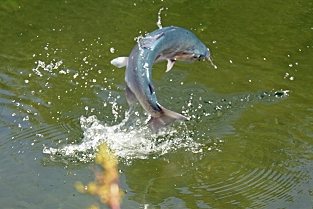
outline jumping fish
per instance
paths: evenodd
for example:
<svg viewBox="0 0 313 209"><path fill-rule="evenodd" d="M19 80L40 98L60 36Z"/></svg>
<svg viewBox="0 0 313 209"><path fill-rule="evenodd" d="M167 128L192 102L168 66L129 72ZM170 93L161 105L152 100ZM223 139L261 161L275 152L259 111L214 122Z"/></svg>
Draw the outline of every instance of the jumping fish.
<svg viewBox="0 0 313 209"><path fill-rule="evenodd" d="M129 104L135 103L138 101L145 110L151 117L149 121L152 130L156 132L177 120L188 120L185 116L162 107L158 102L152 81L152 67L153 63L168 60L166 73L172 68L176 60L189 61L200 60L205 58L210 59L210 51L192 32L186 29L174 26L158 29L137 40L138 43L135 46L128 57L119 57L112 60L110 63L120 68L126 66L125 80L126 82L126 97Z"/></svg>

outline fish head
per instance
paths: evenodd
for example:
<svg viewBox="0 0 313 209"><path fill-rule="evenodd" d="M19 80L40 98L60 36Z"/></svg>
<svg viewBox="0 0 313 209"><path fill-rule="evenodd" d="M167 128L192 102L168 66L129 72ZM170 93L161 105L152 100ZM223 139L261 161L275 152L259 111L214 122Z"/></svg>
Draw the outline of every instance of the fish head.
<svg viewBox="0 0 313 209"><path fill-rule="evenodd" d="M210 57L210 52L208 48L203 45L200 46L202 47L192 47L183 51L175 56L175 60L185 61L190 62L192 62L196 60L202 60L206 58L209 59Z"/></svg>

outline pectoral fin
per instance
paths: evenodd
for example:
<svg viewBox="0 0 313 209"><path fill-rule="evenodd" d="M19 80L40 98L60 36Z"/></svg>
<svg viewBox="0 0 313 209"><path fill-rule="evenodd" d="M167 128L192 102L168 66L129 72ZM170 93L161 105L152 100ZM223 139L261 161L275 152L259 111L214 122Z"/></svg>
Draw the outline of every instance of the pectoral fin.
<svg viewBox="0 0 313 209"><path fill-rule="evenodd" d="M111 64L119 68L127 66L128 61L128 57L119 57L117 58L116 58L112 60L111 59Z"/></svg>
<svg viewBox="0 0 313 209"><path fill-rule="evenodd" d="M169 72L171 70L175 63L175 60L171 59L168 59L167 68L166 72Z"/></svg>

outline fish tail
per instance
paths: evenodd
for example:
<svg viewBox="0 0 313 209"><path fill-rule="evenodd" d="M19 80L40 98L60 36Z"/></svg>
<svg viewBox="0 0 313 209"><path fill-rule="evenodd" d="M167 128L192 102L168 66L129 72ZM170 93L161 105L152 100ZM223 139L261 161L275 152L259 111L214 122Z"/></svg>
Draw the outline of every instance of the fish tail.
<svg viewBox="0 0 313 209"><path fill-rule="evenodd" d="M154 132L158 132L161 129L172 123L177 120L186 120L188 119L184 116L180 114L173 111L167 109L159 105L162 111L162 113L160 117L151 117L151 119L149 121L151 128Z"/></svg>

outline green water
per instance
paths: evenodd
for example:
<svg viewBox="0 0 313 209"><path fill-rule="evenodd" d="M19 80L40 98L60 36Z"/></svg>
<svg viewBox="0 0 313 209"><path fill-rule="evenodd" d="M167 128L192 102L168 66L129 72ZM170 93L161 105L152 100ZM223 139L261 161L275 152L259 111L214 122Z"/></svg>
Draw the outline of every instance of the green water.
<svg viewBox="0 0 313 209"><path fill-rule="evenodd" d="M73 186L77 180L86 183L94 180L93 161L96 146L101 142L106 142L119 158L121 188L125 191L121 208L313 208L313 100L311 96L313 75L313 3L309 1L101 1L23 1L5 0L0 2L0 133L0 203L2 208L84 208L99 200L95 197L78 193ZM172 124L165 133L156 136L152 134L145 122L146 117L139 106L137 115L132 115L132 129L128 129L129 123L124 124L128 105L125 98L124 70L110 65L112 59L119 56L127 56L135 44L134 37L155 30L158 11L162 6L162 26L175 25L192 30L210 49L216 69L206 62L178 63L166 74L166 63L155 64L153 72L153 81L159 101L163 106L190 117L190 121Z"/></svg>

